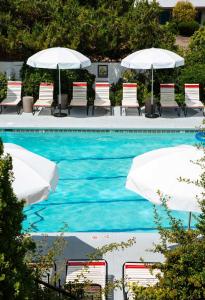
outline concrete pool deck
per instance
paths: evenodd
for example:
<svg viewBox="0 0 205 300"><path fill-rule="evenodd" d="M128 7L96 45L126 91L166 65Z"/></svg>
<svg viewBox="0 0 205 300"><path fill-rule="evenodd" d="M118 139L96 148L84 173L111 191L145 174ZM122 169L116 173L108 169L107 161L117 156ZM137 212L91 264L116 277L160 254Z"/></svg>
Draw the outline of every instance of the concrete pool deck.
<svg viewBox="0 0 205 300"><path fill-rule="evenodd" d="M120 116L120 107L115 107L113 116L105 115L105 112L100 110L93 116L91 116L91 110L87 117L84 110L77 110L73 109L70 116L67 116L62 118L51 116L47 110L43 110L43 111L34 115L27 113L23 113L19 115L10 111L6 111L0 115L0 128L50 128L55 129L59 128L70 129L174 129L196 129L202 125L203 116L201 111L190 110L190 111L187 117L181 116L179 118L173 110L165 111L162 117L154 119L146 118L143 111L141 116L134 114L134 111L130 111L128 116L124 115Z"/></svg>
<svg viewBox="0 0 205 300"><path fill-rule="evenodd" d="M120 116L120 107L115 107L114 112L114 116L104 115L104 111L98 110L95 116L91 116L91 109L88 116L85 116L85 111L73 109L70 116L59 118L49 115L49 111L45 110L35 115L24 113L17 115L14 112L5 110L0 116L0 129L41 129L45 128L56 129L69 129L73 130L78 129L111 129L134 130L148 129L191 130L198 129L202 124L204 118L201 112L190 110L188 117L178 117L174 111L166 111L164 115L156 119L149 119L144 117L144 111L141 117L130 111L130 116ZM124 262L129 261L139 261L141 257L146 261L162 261L163 257L159 254L145 251L149 249L153 248L153 243L159 243L159 233L106 233L97 233L93 232L89 233L79 233L65 233L64 238L68 242L60 262L65 264L65 259L81 259L85 258L96 249L110 243L119 243L133 237L136 239L136 243L127 249L116 251L103 255L103 258L107 260L108 264L108 272L109 278L117 279L121 279L122 275L122 267ZM123 299L123 292L118 288L110 299L119 300ZM47 234L50 241L59 233ZM42 237L38 234L33 234L33 238L36 240ZM65 275L65 268L61 273Z"/></svg>

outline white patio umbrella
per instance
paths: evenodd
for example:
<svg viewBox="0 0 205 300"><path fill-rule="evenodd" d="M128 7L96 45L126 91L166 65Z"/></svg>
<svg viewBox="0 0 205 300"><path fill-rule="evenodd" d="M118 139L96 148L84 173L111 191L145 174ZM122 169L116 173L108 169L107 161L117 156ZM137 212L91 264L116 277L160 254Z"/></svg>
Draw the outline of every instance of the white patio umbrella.
<svg viewBox="0 0 205 300"><path fill-rule="evenodd" d="M61 117L67 115L61 113L61 87L60 70L63 69L79 69L87 67L91 65L91 60L79 52L68 48L58 47L54 47L52 48L45 49L41 51L40 51L28 58L27 63L30 66L38 68L54 69L58 69L59 77L59 104L60 112L54 115Z"/></svg>
<svg viewBox="0 0 205 300"><path fill-rule="evenodd" d="M25 199L27 204L31 204L46 199L50 191L54 191L56 187L58 180L58 172L57 165L51 161L43 157L31 152L20 146L15 144L9 143L4 143L4 153L10 154L12 158L14 178L12 185L14 190L14 192L19 200Z"/></svg>
<svg viewBox="0 0 205 300"><path fill-rule="evenodd" d="M151 83L151 93L152 91L151 100L151 114L146 114L147 117L158 117L158 115L153 113L154 112L153 107L153 70L156 69L162 69L173 68L178 67L184 65L184 58L171 51L165 49L157 48L148 48L150 49L145 49L137 51L131 54L126 57L121 61L121 65L124 67L134 69L141 69L145 70L147 69L151 69L152 74Z"/></svg>
<svg viewBox="0 0 205 300"><path fill-rule="evenodd" d="M134 158L131 168L127 177L126 188L142 196L148 200L156 204L161 204L161 200L159 194L156 192L160 191L164 196L168 196L167 204L170 209L191 212L200 212L201 210L198 202L196 196L200 196L203 190L199 187L192 183L181 182L178 180L180 177L190 179L191 181L195 181L200 178L202 171L200 166L193 162L203 157L203 151L193 146L185 145L175 147L163 148L147 152Z"/></svg>

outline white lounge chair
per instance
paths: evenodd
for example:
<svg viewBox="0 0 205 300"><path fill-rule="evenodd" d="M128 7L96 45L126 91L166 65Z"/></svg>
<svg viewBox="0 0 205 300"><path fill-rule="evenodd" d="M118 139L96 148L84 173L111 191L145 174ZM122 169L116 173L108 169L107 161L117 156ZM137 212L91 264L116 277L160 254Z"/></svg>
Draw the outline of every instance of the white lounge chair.
<svg viewBox="0 0 205 300"><path fill-rule="evenodd" d="M143 286L154 285L156 284L158 280L156 276L156 274L160 273L160 271L155 269L156 270L152 270L152 274L149 267L154 263L132 262L126 262L123 266L123 287L124 299L134 300L134 296L132 290L132 286L133 284L137 284Z"/></svg>
<svg viewBox="0 0 205 300"><path fill-rule="evenodd" d="M110 84L107 82L97 82L95 85L95 97L93 109L93 114L96 107L102 107L110 109L110 115L112 115L112 110L111 103L109 97L109 92Z"/></svg>
<svg viewBox="0 0 205 300"><path fill-rule="evenodd" d="M87 82L73 82L73 97L70 103L69 107L69 111L70 113L70 108L75 107L85 107L87 115L88 115L88 110L87 89Z"/></svg>
<svg viewBox="0 0 205 300"><path fill-rule="evenodd" d="M2 113L2 109L5 107L16 107L18 115L20 112L21 92L22 90L22 82L20 81L8 81L7 84L7 95L6 99L3 100L0 104L0 113Z"/></svg>
<svg viewBox="0 0 205 300"><path fill-rule="evenodd" d="M54 87L53 83L46 83L44 82L40 84L39 91L39 99L34 103L33 108L33 113L34 113L41 108L50 108L51 112L52 115L53 111L52 112L53 105L53 93Z"/></svg>
<svg viewBox="0 0 205 300"><path fill-rule="evenodd" d="M204 114L204 104L200 101L199 84L186 84L184 85L185 89L185 102L184 111L184 115L187 116L188 108L198 109L203 110L203 116Z"/></svg>
<svg viewBox="0 0 205 300"><path fill-rule="evenodd" d="M178 116L180 116L181 110L180 106L179 106L175 100L175 84L171 83L167 83L165 84L160 84L160 103L159 112L161 117L163 109L164 108L174 108L177 112Z"/></svg>
<svg viewBox="0 0 205 300"><path fill-rule="evenodd" d="M96 260L92 261L86 260L68 260L66 264L66 284L74 284L87 283L91 286L93 285L97 285L101 287L101 289L105 289L107 281L107 262L104 260ZM102 299L105 300L105 296L106 295L102 294Z"/></svg>
<svg viewBox="0 0 205 300"><path fill-rule="evenodd" d="M121 108L121 116L122 114L122 109L125 108L125 114L127 108L137 108L138 110L139 115L141 114L141 110L137 99L137 84L135 83L123 83L123 96Z"/></svg>

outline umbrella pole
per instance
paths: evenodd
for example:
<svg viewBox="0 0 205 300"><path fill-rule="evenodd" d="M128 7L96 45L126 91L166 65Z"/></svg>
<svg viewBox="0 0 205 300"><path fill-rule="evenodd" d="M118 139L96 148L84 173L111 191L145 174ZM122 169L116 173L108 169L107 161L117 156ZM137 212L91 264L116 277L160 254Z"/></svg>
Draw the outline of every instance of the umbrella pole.
<svg viewBox="0 0 205 300"><path fill-rule="evenodd" d="M150 112L145 115L146 117L151 118L156 118L160 116L154 112L154 86L153 71L153 64L151 67L151 103Z"/></svg>
<svg viewBox="0 0 205 300"><path fill-rule="evenodd" d="M189 217L188 226L189 231L191 227L191 226L192 212L189 212Z"/></svg>
<svg viewBox="0 0 205 300"><path fill-rule="evenodd" d="M64 117L68 115L66 113L62 113L61 110L61 78L60 69L58 65L57 67L58 71L59 87L58 102L58 104L59 112L54 114L54 116L59 117Z"/></svg>

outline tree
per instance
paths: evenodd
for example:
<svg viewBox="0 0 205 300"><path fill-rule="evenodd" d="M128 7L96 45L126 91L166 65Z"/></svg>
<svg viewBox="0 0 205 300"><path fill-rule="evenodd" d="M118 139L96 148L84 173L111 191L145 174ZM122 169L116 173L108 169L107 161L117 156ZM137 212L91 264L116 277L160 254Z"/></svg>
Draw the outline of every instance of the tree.
<svg viewBox="0 0 205 300"><path fill-rule="evenodd" d="M153 251L163 254L165 261L162 263L156 263L153 267L153 269L158 269L162 272L158 275L159 281L154 287L140 287L136 285L134 288L135 299L145 300L174 300L178 299L183 300L190 300L205 299L205 200L204 198L205 194L203 191L200 201L202 212L198 219L196 229L190 230L184 229L182 222L174 218L166 205L166 198L162 198L164 207L170 222L170 229L164 229L161 224L161 220L156 208L155 211L155 218L161 238L161 243L155 246ZM201 187L205 190L205 166L204 162L205 154L205 150L203 147L204 154L201 160L195 162L202 167L202 173L200 178L194 183Z"/></svg>
<svg viewBox="0 0 205 300"><path fill-rule="evenodd" d="M33 283L31 274L24 260L27 252L34 249L34 244L29 237L25 237L22 233L22 222L24 218L23 209L24 201L18 201L13 191L12 186L13 177L12 170L12 160L10 156L3 154L3 145L0 140L0 299L27 299Z"/></svg>
<svg viewBox="0 0 205 300"><path fill-rule="evenodd" d="M123 27L123 35L124 47L126 47L127 52L130 52L146 48L154 47L158 47L170 49L174 50L174 43L175 39L172 33L164 26L160 25L159 20L161 9L159 5L155 0L151 2L147 0L139 0L135 2L134 8L130 9L128 13L124 19L122 29Z"/></svg>
<svg viewBox="0 0 205 300"><path fill-rule="evenodd" d="M174 8L173 9L173 13L172 11L173 18L177 23L184 22L189 22L194 20L196 15L196 10L194 7L191 2L187 1L178 1Z"/></svg>

